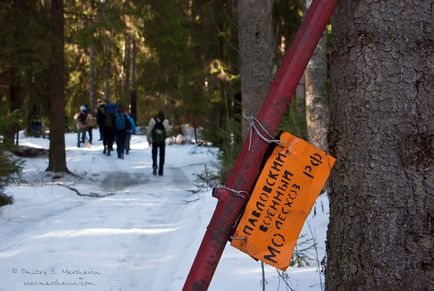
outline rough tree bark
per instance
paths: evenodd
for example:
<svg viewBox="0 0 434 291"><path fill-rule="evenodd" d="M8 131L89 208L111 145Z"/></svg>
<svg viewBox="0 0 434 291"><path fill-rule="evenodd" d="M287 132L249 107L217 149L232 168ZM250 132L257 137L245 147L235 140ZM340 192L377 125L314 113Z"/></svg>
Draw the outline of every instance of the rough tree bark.
<svg viewBox="0 0 434 291"><path fill-rule="evenodd" d="M137 122L137 94L136 73L136 58L137 50L136 41L133 37L131 40L130 67L130 113L132 118Z"/></svg>
<svg viewBox="0 0 434 291"><path fill-rule="evenodd" d="M247 116L256 116L259 109L272 81L273 58L274 54L274 45L272 25L272 0L238 0L237 5L238 15L240 64L242 107L243 113ZM243 135L245 136L248 131L248 122L244 118L243 123Z"/></svg>
<svg viewBox="0 0 434 291"><path fill-rule="evenodd" d="M305 71L305 87L306 117L308 137L308 141L312 144L324 150L328 150L327 139L329 117L327 87L327 66L326 43L326 33L324 33L319 42ZM312 0L305 0L305 4L306 10L311 6Z"/></svg>
<svg viewBox="0 0 434 291"><path fill-rule="evenodd" d="M434 166L434 99L432 93L433 60L432 49L433 34L432 1L349 1L342 1L335 12L332 24L333 30L331 65L332 100L330 106L330 128L329 139L331 152L337 158L330 197L330 223L327 236L327 247L326 290L432 290L434 280L433 271Z"/></svg>
<svg viewBox="0 0 434 291"><path fill-rule="evenodd" d="M130 62L131 42L131 37L127 32L125 35L124 53L123 68L122 90L122 94L121 98L122 102L125 102L129 96L130 90Z"/></svg>
<svg viewBox="0 0 434 291"><path fill-rule="evenodd" d="M104 65L103 70L104 68L104 81L103 85L104 95L104 101L107 105L109 103L110 97L110 88L109 84L110 76L110 65L107 61Z"/></svg>
<svg viewBox="0 0 434 291"><path fill-rule="evenodd" d="M110 100L110 83L111 69L112 69L110 61L109 61L111 57L112 53L111 45L110 42L104 42L103 45L103 54L104 58L103 73L104 83L103 81L104 101L107 105L108 104Z"/></svg>
<svg viewBox="0 0 434 291"><path fill-rule="evenodd" d="M50 123L50 143L48 171L57 172L68 172L66 161L64 130L65 120L65 98L64 94L65 82L64 38L64 25L63 4L63 0L51 1L51 26L52 36L50 68L51 93L50 98L50 111L49 115Z"/></svg>
<svg viewBox="0 0 434 291"><path fill-rule="evenodd" d="M22 89L21 79L18 71L16 68L12 67L9 71L10 75L9 94L9 112L11 113L22 108L22 95L21 97ZM5 143L15 144L15 138L17 135L19 128L19 124L15 123L9 130L5 135Z"/></svg>
<svg viewBox="0 0 434 291"><path fill-rule="evenodd" d="M92 110L93 109L94 101L95 89L95 53L94 46L90 44L89 49L89 79L88 84L89 102L89 106Z"/></svg>

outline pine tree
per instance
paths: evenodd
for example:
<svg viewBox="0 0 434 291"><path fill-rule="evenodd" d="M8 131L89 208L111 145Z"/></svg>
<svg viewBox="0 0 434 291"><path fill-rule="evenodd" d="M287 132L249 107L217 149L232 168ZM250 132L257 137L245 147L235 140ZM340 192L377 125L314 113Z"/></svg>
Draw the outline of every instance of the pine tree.
<svg viewBox="0 0 434 291"><path fill-rule="evenodd" d="M345 1L338 6L332 21L333 33L331 47L331 81L330 132L329 137L331 152L337 160L333 170L332 190L330 194L330 221L327 237L327 247L326 290L431 290L433 285L433 265L432 254L434 242L432 215L434 211L434 171L433 124L432 67L428 60L433 57L430 43L433 21L430 1L415 2L375 1Z"/></svg>
<svg viewBox="0 0 434 291"><path fill-rule="evenodd" d="M65 114L63 108L65 108L65 97L64 93L65 85L65 72L64 49L64 25L63 0L57 0L51 2L51 23L52 33L51 54L50 71L51 89L50 102L51 106L50 111L50 145L48 171L57 172L68 172L66 163L65 142L65 132L64 128L65 120Z"/></svg>

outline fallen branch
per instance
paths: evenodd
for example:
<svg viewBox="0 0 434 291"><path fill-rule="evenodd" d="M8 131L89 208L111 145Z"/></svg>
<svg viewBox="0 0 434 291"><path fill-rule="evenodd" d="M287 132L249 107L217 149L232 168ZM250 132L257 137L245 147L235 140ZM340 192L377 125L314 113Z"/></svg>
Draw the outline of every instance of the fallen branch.
<svg viewBox="0 0 434 291"><path fill-rule="evenodd" d="M89 197L102 198L115 195L117 193L112 193L112 192L107 194L103 194L103 195L98 193L92 192L91 192L88 194L84 194L80 192L80 191L73 187L59 183L56 183L56 185L62 186L69 189L73 191L79 196Z"/></svg>
<svg viewBox="0 0 434 291"><path fill-rule="evenodd" d="M49 151L46 149L35 148L27 146L19 146L11 150L12 153L20 157L34 158L35 157L48 156Z"/></svg>

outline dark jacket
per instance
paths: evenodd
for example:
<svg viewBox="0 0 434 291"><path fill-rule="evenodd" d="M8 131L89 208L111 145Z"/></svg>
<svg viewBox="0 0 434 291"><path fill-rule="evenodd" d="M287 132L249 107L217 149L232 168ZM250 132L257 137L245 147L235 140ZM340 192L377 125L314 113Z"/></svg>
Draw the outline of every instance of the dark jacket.
<svg viewBox="0 0 434 291"><path fill-rule="evenodd" d="M102 103L104 104L99 105L97 111L96 117L97 119L97 123L99 127L103 127L104 121L104 113L107 108L106 104Z"/></svg>

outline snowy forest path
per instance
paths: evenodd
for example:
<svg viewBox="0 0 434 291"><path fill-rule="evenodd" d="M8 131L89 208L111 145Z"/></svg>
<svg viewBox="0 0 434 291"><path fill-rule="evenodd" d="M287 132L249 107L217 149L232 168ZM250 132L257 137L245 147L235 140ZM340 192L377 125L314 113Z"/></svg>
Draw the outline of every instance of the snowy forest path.
<svg viewBox="0 0 434 291"><path fill-rule="evenodd" d="M74 176L55 177L45 172L46 158L25 159L25 169L24 178L28 183L9 187L16 203L0 209L0 218L2 225L0 232L0 272L6 276L4 281L13 282L12 286L3 286L0 282L0 290L24 290L23 283L32 282L43 286L44 290L61 290L60 284L85 284L87 290L170 290L174 280L183 281L178 273L184 273L190 262L186 263L194 250L192 240L198 232L204 230L200 227L202 203L201 193L193 193L195 174L203 170L205 164L210 158L208 153L192 146L168 147L164 176L153 176L150 165L150 149L135 147L124 160L106 156L95 145L92 149L70 148L67 152L68 164ZM99 197L81 196L76 194L98 193Z"/></svg>

